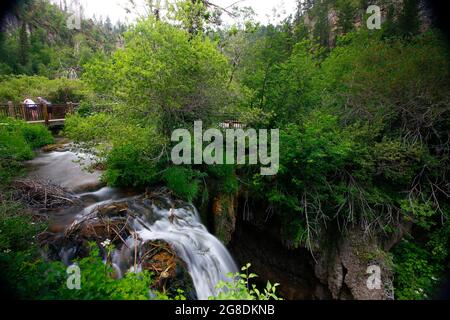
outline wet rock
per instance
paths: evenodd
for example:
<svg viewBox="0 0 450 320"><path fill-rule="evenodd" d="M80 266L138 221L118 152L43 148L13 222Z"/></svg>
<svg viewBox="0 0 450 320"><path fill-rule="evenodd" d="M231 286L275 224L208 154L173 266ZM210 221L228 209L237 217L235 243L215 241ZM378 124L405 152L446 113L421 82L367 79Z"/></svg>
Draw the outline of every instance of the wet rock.
<svg viewBox="0 0 450 320"><path fill-rule="evenodd" d="M102 216L125 216L128 211L128 207L127 203L112 203L114 204L109 204L98 208L98 214Z"/></svg>
<svg viewBox="0 0 450 320"><path fill-rule="evenodd" d="M95 163L91 166L92 171L93 170L100 171L105 171L107 168L106 163L101 162L97 162Z"/></svg>
<svg viewBox="0 0 450 320"><path fill-rule="evenodd" d="M214 228L216 235L224 244L228 244L230 242L235 229L236 219L236 214L237 208L236 199L235 195L229 194L220 194L214 198L212 208L214 219Z"/></svg>
<svg viewBox="0 0 450 320"><path fill-rule="evenodd" d="M329 238L323 237L323 241L314 247L314 253L303 247L288 247L281 237L283 226L275 215L271 219L264 205L258 208L258 203L250 203L251 212L245 211L246 206L246 199L240 199L238 219L231 243L230 248L239 264L243 265L248 262L252 263L252 271L259 275L261 279L280 283L279 294L286 299L360 299L364 300L371 299L393 299L393 268L391 258L387 251L401 238L402 234L408 230L408 226L404 223L397 228L398 232L388 235L366 235L364 231L356 225L349 228L346 234ZM380 267L381 281L381 287L378 289L368 285L369 277L374 274L367 273L369 267Z"/></svg>
<svg viewBox="0 0 450 320"><path fill-rule="evenodd" d="M173 295L177 294L176 290L180 288L189 295L195 294L191 277L188 274L186 265L176 254L169 244L162 241L152 241L147 243L143 246L142 255L144 259L142 266L144 270L148 270L152 272L155 279L153 288L161 292L168 292Z"/></svg>
<svg viewBox="0 0 450 320"><path fill-rule="evenodd" d="M68 151L70 150L69 146L65 144L49 144L51 145L47 145L42 148L42 151L46 153L53 152L53 151L57 151L61 152Z"/></svg>
<svg viewBox="0 0 450 320"><path fill-rule="evenodd" d="M363 230L354 225L347 233L337 244L326 253L322 253L317 260L315 267L315 273L317 277L330 290L333 299L339 299L344 300L348 299L365 300L385 300L393 298L392 287L393 275L392 264L389 257L380 245L380 241L375 237L370 237L364 234ZM367 272L368 268L373 266L376 268L380 268L381 286L378 288L367 284L371 274Z"/></svg>

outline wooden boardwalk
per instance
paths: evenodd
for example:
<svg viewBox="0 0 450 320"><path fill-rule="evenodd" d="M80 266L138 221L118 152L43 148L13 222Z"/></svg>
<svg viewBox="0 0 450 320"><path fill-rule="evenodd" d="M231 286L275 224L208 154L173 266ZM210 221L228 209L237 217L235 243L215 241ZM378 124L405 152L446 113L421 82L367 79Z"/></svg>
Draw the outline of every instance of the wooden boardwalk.
<svg viewBox="0 0 450 320"><path fill-rule="evenodd" d="M66 102L65 104L53 104L49 105L41 104L28 105L22 104L15 105L10 101L6 104L0 104L0 117L10 117L23 120L31 124L43 124L50 127L55 126L63 126L67 115L74 112L78 108L79 103ZM243 129L247 126L237 119L237 116L233 114L228 114L216 113L211 115L217 118L218 124L221 129Z"/></svg>
<svg viewBox="0 0 450 320"><path fill-rule="evenodd" d="M78 106L78 103L68 102L64 104L53 104L48 106L44 104L26 105L23 104L15 105L10 101L6 104L0 105L0 117L10 117L23 120L31 124L43 124L47 126L56 126L63 125L67 114L73 113Z"/></svg>

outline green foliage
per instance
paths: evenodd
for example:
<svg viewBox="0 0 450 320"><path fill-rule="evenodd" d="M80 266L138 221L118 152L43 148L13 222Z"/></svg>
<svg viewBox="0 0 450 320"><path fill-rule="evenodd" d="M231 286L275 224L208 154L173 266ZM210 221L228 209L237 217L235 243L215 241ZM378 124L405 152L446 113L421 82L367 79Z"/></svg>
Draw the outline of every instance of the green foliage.
<svg viewBox="0 0 450 320"><path fill-rule="evenodd" d="M383 141L376 143L373 147L374 156L377 160L376 164L378 172L381 172L385 179L399 185L405 184L406 185L411 182L415 175L422 167L426 162L428 166L433 166L434 160L430 155L428 150L423 145L417 144L408 145L404 143L398 138L394 140L384 137Z"/></svg>
<svg viewBox="0 0 450 320"><path fill-rule="evenodd" d="M282 132L280 144L284 145L281 154L281 173L295 176L296 177L300 174L304 177L303 180L309 182L324 179L328 174L333 172L344 165L346 161L351 155L353 145L352 138L349 132L340 128L336 117L320 112L313 113L304 121L302 126L291 124ZM300 181L292 181L302 187L305 185ZM298 174L290 170L294 168L298 168Z"/></svg>
<svg viewBox="0 0 450 320"><path fill-rule="evenodd" d="M350 226L359 224L370 234L390 233L405 219L413 224L412 233L420 235L403 242L394 251L397 297L401 299L419 299L432 294L432 289L447 266L444 261L448 258L448 174L450 169L448 140L449 124L450 80L448 47L435 29L420 33L417 0L408 0L397 6L387 6L387 20L380 31L357 28L355 20L362 17L369 2L354 0L301 2L294 21L287 20L275 25L260 26L249 18L226 30L217 30L206 36L207 25L218 17L210 5L201 1L181 1L178 6L169 8L168 19L177 20L173 24L153 17L142 19L125 34L125 44L109 55L113 37L96 35L109 48L94 51L96 42L87 34L63 32L78 49L59 43L54 49L49 46L42 25L28 34L24 28L25 15L9 36L0 38L0 72L65 76L68 70L83 70L83 82L39 77L9 76L0 81L0 99L21 101L24 95L43 96L53 102L84 99L78 113L66 119L66 134L77 143L97 155L106 166L104 178L110 186L144 186L163 182L179 197L193 202L202 191L204 203L209 194L201 179L208 176L219 193L236 194L241 181L255 200L266 206L281 225L282 240L290 246L321 250L320 243L343 235ZM203 126L215 126L226 117L231 113L252 128L280 128L280 170L275 177L261 177L254 166L212 166L172 167L168 158L169 139L174 128L191 128L193 120L203 120ZM5 124L0 129L0 173L2 178L11 175L19 161L32 158L32 149L48 141L42 128L17 129L18 125ZM120 290L108 279L108 272L99 272L102 263L92 260L100 274L96 279L92 268L86 275L108 284L96 293L93 287L78 297L141 297L147 277L125 279ZM221 284L221 298L272 298L276 287L270 284L262 294L247 281L254 276L247 272L235 277L235 281ZM46 5L38 7L33 5L23 12L40 12L61 24L65 15ZM330 25L330 9L335 9L338 25ZM23 254L18 265L30 258ZM62 67L54 66L54 60L61 61ZM55 52L61 52L61 59L55 59ZM28 280L34 282L32 271Z"/></svg>
<svg viewBox="0 0 450 320"><path fill-rule="evenodd" d="M220 281L217 285L217 289L219 290L219 294L215 297L209 297L210 300L268 300L272 299L277 300L282 300L276 294L276 289L279 285L278 283L272 284L268 281L264 289L260 291L255 284L251 284L250 281L258 276L253 273L249 273L250 262L241 268L242 273L231 273L227 275L232 281Z"/></svg>
<svg viewBox="0 0 450 320"><path fill-rule="evenodd" d="M163 154L160 152L164 144L164 140L160 135L156 133L153 126L144 127L133 123L125 123L120 119L105 113L93 113L89 116L73 115L66 119L65 128L65 134L86 149L95 154L106 164L106 170L103 176L104 180L111 186L132 186L139 187L148 185L157 181L157 175L160 170L159 163Z"/></svg>
<svg viewBox="0 0 450 320"><path fill-rule="evenodd" d="M203 176L197 171L189 168L177 167L170 167L165 171L163 175L163 179L169 188L178 196L190 202L191 202L197 198L199 191L200 178Z"/></svg>
<svg viewBox="0 0 450 320"><path fill-rule="evenodd" d="M98 93L108 96L114 95L124 103L123 107L127 114L127 122L145 119L157 124L164 134L169 135L172 129L177 128L183 117L197 116L206 122L208 121L207 115L211 110L223 108L229 95L226 90L227 62L225 58L216 48L214 43L199 36L192 37L186 32L166 23L149 19L140 21L125 34L125 48L115 52L110 60L96 60L86 66L84 78L91 87Z"/></svg>
<svg viewBox="0 0 450 320"><path fill-rule="evenodd" d="M63 274L65 275L65 271L59 263L44 263L40 258L36 242L36 235L44 230L45 225L33 219L31 213L26 210L22 205L16 202L5 200L0 198L0 266L3 271L0 278L2 293L14 298L31 299L40 298L46 296L59 287L57 283L56 279L62 280Z"/></svg>
<svg viewBox="0 0 450 320"><path fill-rule="evenodd" d="M4 128L9 125L8 123L4 124L2 122L2 128L0 131L0 146L1 156L3 160L9 159L14 160L28 160L32 158L33 154L31 147L28 145L22 132L16 128Z"/></svg>
<svg viewBox="0 0 450 320"><path fill-rule="evenodd" d="M305 117L301 124L290 124L280 132L280 169L278 173L276 183L270 183L258 176L254 176L252 187L254 193L264 195L272 203L281 208L280 212L285 212L282 218L285 222L285 236L292 239L295 247L306 242L310 244L311 238L317 236L318 228L313 233L309 228L323 218L323 215L331 217L335 214L334 210L328 210L324 208L320 211L313 211L310 207L321 207L321 203L326 201L333 207L338 205L337 195L341 192L339 184L333 185L336 172L351 163L355 146L353 128L342 129L339 125L336 117L323 112L316 111Z"/></svg>
<svg viewBox="0 0 450 320"><path fill-rule="evenodd" d="M416 243L411 239L404 239L394 251L395 275L395 282L394 284L396 289L395 293L398 300L417 300L433 298L437 286L442 278L443 272L445 265L443 264L442 257L436 256L430 252L428 248Z"/></svg>
<svg viewBox="0 0 450 320"><path fill-rule="evenodd" d="M49 130L43 125L29 125L23 124L21 129L24 137L29 146L34 149L53 143L54 139Z"/></svg>
<svg viewBox="0 0 450 320"><path fill-rule="evenodd" d="M426 137L431 127L437 128L443 120L440 116L447 110L448 92L447 87L449 79L448 55L443 41L438 32L428 32L408 40L397 39L387 40L380 40L380 33L370 33L359 31L342 38L339 46L335 48L327 59L322 63L323 73L319 78L325 91L323 93L329 92L329 96L324 96L324 102L328 105L334 105L334 109L349 121L367 121L376 131L385 130L389 134L395 134L402 133L411 137L410 142L418 138L418 131L421 137ZM405 112L406 105L409 112ZM420 120L425 113L425 118Z"/></svg>
<svg viewBox="0 0 450 320"><path fill-rule="evenodd" d="M436 224L436 222L433 218L439 213L433 208L433 204L429 201L421 202L417 199L409 200L410 201L404 200L400 201L402 210L406 216L406 219L414 222L418 226L426 230L430 230L432 226Z"/></svg>
<svg viewBox="0 0 450 320"><path fill-rule="evenodd" d="M144 186L149 184L155 179L156 169L154 163L145 159L145 154L143 154L145 146L138 146L132 142L128 142L117 146L114 146L106 158L107 170L104 177L110 186Z"/></svg>
<svg viewBox="0 0 450 320"><path fill-rule="evenodd" d="M88 96L89 94L82 82L78 80L71 80L63 78L53 80L42 76L29 76L22 75L18 76L4 76L0 77L0 102L5 103L8 101L12 101L16 105L23 102L24 98L29 95L36 103L36 97L40 96L53 103L64 103L68 101L78 102L84 97Z"/></svg>
<svg viewBox="0 0 450 320"><path fill-rule="evenodd" d="M416 232L411 236L406 237L393 249L394 259L394 268L395 272L394 283L396 290L395 294L397 299L408 300L432 299L436 297L437 290L448 272L449 267L450 239L450 223L448 219L448 207L444 207L445 213L439 217L438 213L432 207L430 202L421 202L415 200L409 203L403 202L403 208L409 219L415 223Z"/></svg>
<svg viewBox="0 0 450 320"><path fill-rule="evenodd" d="M92 244L89 256L74 262L81 270L81 290L70 290L65 287L65 282L62 286L59 293L61 298L67 299L86 300L103 300L107 299L114 300L149 300L149 287L151 283L151 275L148 271L144 271L137 274L129 271L122 279L112 279L113 269L109 264L104 264L99 255L99 250L96 244Z"/></svg>
<svg viewBox="0 0 450 320"><path fill-rule="evenodd" d="M449 81L448 66L447 52L438 32L431 31L406 41L400 38L386 40L381 38L382 33L360 30L344 35L325 59L311 43L304 41L295 45L290 57L277 68L277 85L266 84L266 105L273 114L271 126L280 127L280 171L275 179L251 176L253 193L276 207L283 222L283 233L292 245L313 245L321 232L331 224L338 228L349 223L374 221L383 230L388 230L393 218L403 210L408 213L404 204L411 202L404 194L405 188L412 188L410 195L412 201L425 194L433 200L416 210L420 216L412 219L420 225L434 225L439 207L446 203L445 194L448 189L440 173L448 171L449 163L442 150L449 150L444 144L448 122ZM431 186L427 181L437 181Z"/></svg>
<svg viewBox="0 0 450 320"><path fill-rule="evenodd" d="M295 123L296 117L303 113L308 111L318 103L317 97L314 92L313 81L315 74L318 70L317 61L317 57L310 52L315 49L314 45L309 41L305 40L296 44L293 49L292 53L288 60L277 67L277 76L274 77L273 81L267 82L266 92L265 111L275 113L275 118L278 122L277 125L284 125L287 123ZM283 81L278 80L283 79Z"/></svg>
<svg viewBox="0 0 450 320"><path fill-rule="evenodd" d="M361 6L361 0L337 0L334 6L337 11L338 19L338 25L341 33L348 33L354 29L354 23L357 17L359 7ZM364 10L366 7L364 5Z"/></svg>
<svg viewBox="0 0 450 320"><path fill-rule="evenodd" d="M34 242L33 236L43 229L43 225L39 222L33 221L31 217L24 207L18 203L6 200L0 202L0 252L11 251L22 251L28 249L30 245Z"/></svg>
<svg viewBox="0 0 450 320"><path fill-rule="evenodd" d="M5 23L0 38L0 75L15 74L38 75L51 78L60 77L78 77L82 71L82 66L96 54L109 54L115 47L120 35L126 27L119 23L113 26L108 18L104 22L96 19L80 19L80 30L69 29L67 23L72 15L66 8L60 9L59 5L46 0L28 0L18 3L13 14L14 23Z"/></svg>
<svg viewBox="0 0 450 320"><path fill-rule="evenodd" d="M65 121L64 132L67 135L77 143L84 142L100 143L108 141L108 139L112 134L111 132L119 123L115 118L108 114L104 113L95 113L88 117L83 117L78 114L68 116Z"/></svg>
<svg viewBox="0 0 450 320"><path fill-rule="evenodd" d="M218 191L227 194L234 194L238 191L239 185L235 171L235 165L229 165L223 164L225 165L212 165L207 167L206 171L209 177L211 177L217 180Z"/></svg>
<svg viewBox="0 0 450 320"><path fill-rule="evenodd" d="M0 174L1 182L7 182L11 177L16 175L20 172L21 166L21 161L26 160L30 160L33 156L33 149L41 147L47 144L53 143L53 138L50 132L42 125L31 125L19 120L14 120L10 118L0 118Z"/></svg>
<svg viewBox="0 0 450 320"><path fill-rule="evenodd" d="M86 117L90 115L92 115L93 110L89 103L86 101L81 101L79 106L77 109L77 113L82 117Z"/></svg>

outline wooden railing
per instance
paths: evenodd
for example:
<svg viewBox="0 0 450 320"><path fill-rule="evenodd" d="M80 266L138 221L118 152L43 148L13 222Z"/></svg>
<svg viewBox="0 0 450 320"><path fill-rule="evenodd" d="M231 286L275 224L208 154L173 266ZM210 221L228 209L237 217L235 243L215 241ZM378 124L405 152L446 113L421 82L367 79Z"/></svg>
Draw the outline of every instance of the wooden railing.
<svg viewBox="0 0 450 320"><path fill-rule="evenodd" d="M4 116L11 117L24 120L30 123L42 123L48 126L52 123L59 122L57 123L63 122L67 114L72 113L78 107L78 103L68 102L64 104L53 104L49 105L43 104L37 104L31 105L23 104L15 105L10 101L6 104L0 104L0 117Z"/></svg>
<svg viewBox="0 0 450 320"><path fill-rule="evenodd" d="M238 120L234 119L232 120L225 120L221 122L220 121L219 127L223 129L244 129L245 127L245 125L241 122Z"/></svg>

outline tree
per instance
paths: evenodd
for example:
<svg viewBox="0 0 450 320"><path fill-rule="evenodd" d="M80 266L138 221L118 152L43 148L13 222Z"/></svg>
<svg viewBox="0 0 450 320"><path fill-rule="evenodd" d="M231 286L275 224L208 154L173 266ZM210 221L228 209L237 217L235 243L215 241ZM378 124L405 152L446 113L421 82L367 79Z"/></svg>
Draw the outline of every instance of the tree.
<svg viewBox="0 0 450 320"><path fill-rule="evenodd" d="M420 30L419 6L417 0L404 0L402 9L398 19L398 27L400 35L413 35L417 34Z"/></svg>
<svg viewBox="0 0 450 320"><path fill-rule="evenodd" d="M213 42L200 36L194 36L167 23L150 18L140 22L125 35L125 49L116 51L112 58L105 61L100 59L94 61L86 67L86 73L84 78L97 92L112 95L124 102L129 116L136 119L152 121L157 120L164 132L169 134L179 121L183 121L187 117L195 117L208 122L207 115L214 111L223 109L227 103L229 95L226 90L229 72L226 58L219 53Z"/></svg>

